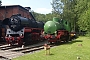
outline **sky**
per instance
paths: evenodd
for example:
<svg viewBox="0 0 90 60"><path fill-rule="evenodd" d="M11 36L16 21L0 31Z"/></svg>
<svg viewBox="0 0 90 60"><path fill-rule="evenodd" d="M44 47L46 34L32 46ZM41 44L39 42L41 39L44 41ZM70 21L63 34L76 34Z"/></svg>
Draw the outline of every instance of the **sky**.
<svg viewBox="0 0 90 60"><path fill-rule="evenodd" d="M20 5L24 7L31 7L31 11L32 9L33 11L38 13L45 14L51 13L52 9L51 3L50 5L51 0L0 0L2 1L2 5Z"/></svg>

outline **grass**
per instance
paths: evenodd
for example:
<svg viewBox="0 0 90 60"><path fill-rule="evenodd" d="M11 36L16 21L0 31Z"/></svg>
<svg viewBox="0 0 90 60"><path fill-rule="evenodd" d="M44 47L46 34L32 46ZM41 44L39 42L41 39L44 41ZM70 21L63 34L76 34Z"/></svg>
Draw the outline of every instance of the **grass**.
<svg viewBox="0 0 90 60"><path fill-rule="evenodd" d="M51 55L45 55L45 51L43 50L40 51L32 54L27 54L23 56L18 57L11 60L78 60L77 57L81 57L80 58L79 60L90 60L90 38L88 37L81 37L77 38L78 39L71 41L73 42L69 42L65 44L62 44L56 47L52 48L51 49Z"/></svg>

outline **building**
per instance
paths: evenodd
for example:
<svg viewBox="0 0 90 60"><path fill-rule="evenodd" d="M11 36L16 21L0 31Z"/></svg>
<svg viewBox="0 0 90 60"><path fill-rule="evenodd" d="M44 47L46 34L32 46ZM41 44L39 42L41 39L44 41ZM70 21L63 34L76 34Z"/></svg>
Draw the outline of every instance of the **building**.
<svg viewBox="0 0 90 60"><path fill-rule="evenodd" d="M0 6L0 20L4 20L5 18L9 18L13 15L17 14L21 14L21 16L32 19L34 18L32 14L30 13L32 12L28 12L32 9L29 7L23 7L19 5L12 5L8 6Z"/></svg>

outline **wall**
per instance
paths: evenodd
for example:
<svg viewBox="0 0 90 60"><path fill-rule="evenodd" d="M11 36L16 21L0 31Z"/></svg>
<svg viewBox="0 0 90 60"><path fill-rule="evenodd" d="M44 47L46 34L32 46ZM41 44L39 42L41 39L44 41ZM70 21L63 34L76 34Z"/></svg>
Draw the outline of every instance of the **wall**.
<svg viewBox="0 0 90 60"><path fill-rule="evenodd" d="M18 14L22 14L20 15L27 18L31 18L31 17L28 10L25 9L21 7L17 6L11 6L13 7L0 8L0 20L4 20L5 18L9 18L13 15Z"/></svg>

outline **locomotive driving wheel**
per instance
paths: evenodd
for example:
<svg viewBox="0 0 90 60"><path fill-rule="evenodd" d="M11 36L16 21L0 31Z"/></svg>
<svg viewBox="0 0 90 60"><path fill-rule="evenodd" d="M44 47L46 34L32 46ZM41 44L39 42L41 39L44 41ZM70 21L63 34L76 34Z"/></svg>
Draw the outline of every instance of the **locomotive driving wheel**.
<svg viewBox="0 0 90 60"><path fill-rule="evenodd" d="M20 40L18 42L18 46L22 46L23 42L24 41Z"/></svg>

